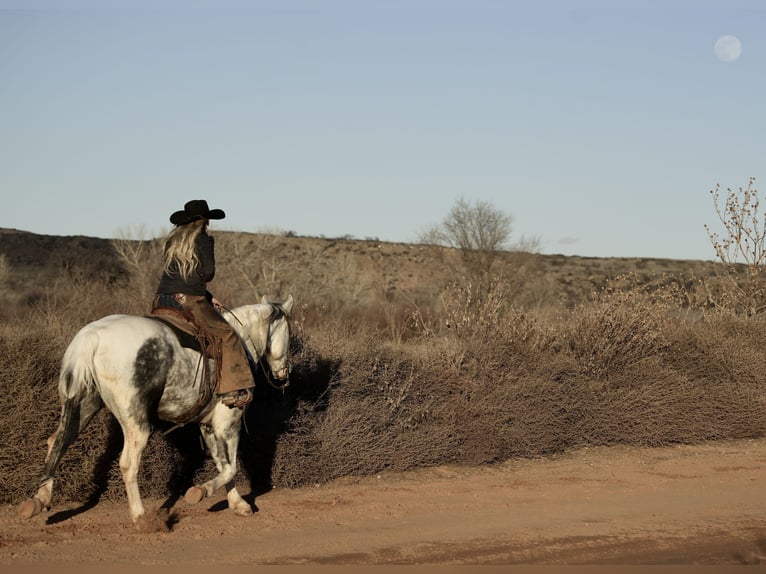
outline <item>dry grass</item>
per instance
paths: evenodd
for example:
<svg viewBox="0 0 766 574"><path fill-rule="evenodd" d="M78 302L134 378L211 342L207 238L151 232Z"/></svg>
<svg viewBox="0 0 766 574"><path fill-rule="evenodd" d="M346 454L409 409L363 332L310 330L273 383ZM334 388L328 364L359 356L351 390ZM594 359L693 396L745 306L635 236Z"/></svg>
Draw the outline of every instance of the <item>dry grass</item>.
<svg viewBox="0 0 766 574"><path fill-rule="evenodd" d="M212 290L230 306L269 297L295 296L293 385L284 395L264 386L248 411L240 449L242 475L256 493L278 486L313 484L339 477L452 463L473 465L562 451L576 446L620 444L656 445L764 435L766 428L766 354L762 351L766 322L707 305L702 286L715 284L715 265L707 263L574 258L509 254L498 263L494 282L477 287L465 278L454 250L411 245L244 234L223 234L219 241L219 273ZM0 326L0 502L16 502L32 493L42 468L46 439L57 425L59 406L56 387L60 357L75 332L88 321L113 312L145 313L147 302L138 297L152 286L152 267L128 266L111 244L79 238L49 238L4 232L4 239ZM85 500L124 496L117 463L122 436L111 415L103 411L66 454L57 480L56 499ZM175 497L196 477L214 472L191 425L167 435L155 433L146 452L140 482L144 496Z"/></svg>

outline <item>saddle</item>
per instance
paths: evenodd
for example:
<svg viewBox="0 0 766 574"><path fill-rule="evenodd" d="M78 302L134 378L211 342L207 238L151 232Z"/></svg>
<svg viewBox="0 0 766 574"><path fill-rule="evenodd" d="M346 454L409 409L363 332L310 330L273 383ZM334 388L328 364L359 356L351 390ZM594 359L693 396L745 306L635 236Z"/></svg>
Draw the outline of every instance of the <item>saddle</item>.
<svg viewBox="0 0 766 574"><path fill-rule="evenodd" d="M155 306L147 316L148 317L159 321L169 327L177 337L182 347L191 349L212 358L207 349L210 343L209 339L205 336L195 324L181 310L170 307Z"/></svg>
<svg viewBox="0 0 766 574"><path fill-rule="evenodd" d="M156 320L168 327L177 337L180 345L200 353L200 363L197 370L202 369L202 381L209 381L209 384L202 384L200 390L200 396L196 406L175 422L182 423L193 421L210 401L217 387L220 378L221 356L221 347L219 342L216 338L208 336L181 308L161 305L156 298L150 312L146 317ZM215 369L212 377L210 377L210 369L208 360L202 358L214 359Z"/></svg>

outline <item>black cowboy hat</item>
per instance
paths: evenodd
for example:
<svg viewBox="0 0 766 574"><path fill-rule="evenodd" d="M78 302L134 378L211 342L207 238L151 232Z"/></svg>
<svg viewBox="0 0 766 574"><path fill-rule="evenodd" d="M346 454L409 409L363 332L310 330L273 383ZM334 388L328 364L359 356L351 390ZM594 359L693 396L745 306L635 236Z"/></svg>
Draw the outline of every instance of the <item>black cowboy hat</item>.
<svg viewBox="0 0 766 574"><path fill-rule="evenodd" d="M170 222L176 225L184 225L199 219L223 219L225 216L225 211L218 209L209 210L206 200L192 200L186 203L183 210L174 212L170 217Z"/></svg>

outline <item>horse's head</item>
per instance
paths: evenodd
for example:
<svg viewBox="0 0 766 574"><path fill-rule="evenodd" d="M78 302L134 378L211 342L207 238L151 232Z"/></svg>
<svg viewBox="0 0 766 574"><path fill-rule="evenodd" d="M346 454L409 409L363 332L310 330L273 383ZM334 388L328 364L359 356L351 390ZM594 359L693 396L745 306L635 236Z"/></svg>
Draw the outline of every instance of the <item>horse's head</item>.
<svg viewBox="0 0 766 574"><path fill-rule="evenodd" d="M285 388L289 382L290 365L289 360L291 338L289 320L293 305L293 298L291 294L284 303L271 302L264 296L260 304L247 305L223 312L224 317L240 335L259 371L263 372L270 384L277 387L270 379L280 382L279 388Z"/></svg>
<svg viewBox="0 0 766 574"><path fill-rule="evenodd" d="M265 360L274 379L287 385L290 371L289 355L290 347L290 331L289 318L293 305L293 298L291 294L284 303L269 302L264 296L261 303L270 306L270 311L264 346L261 360Z"/></svg>

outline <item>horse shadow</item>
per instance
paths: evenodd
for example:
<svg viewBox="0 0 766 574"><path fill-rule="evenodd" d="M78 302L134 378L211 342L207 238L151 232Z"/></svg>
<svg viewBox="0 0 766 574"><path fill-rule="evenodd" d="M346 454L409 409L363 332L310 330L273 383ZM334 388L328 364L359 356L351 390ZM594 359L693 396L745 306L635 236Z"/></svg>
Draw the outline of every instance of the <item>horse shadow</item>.
<svg viewBox="0 0 766 574"><path fill-rule="evenodd" d="M245 411L240 439L239 453L241 466L249 480L251 492L243 497L250 503L254 505L255 498L273 489L272 470L280 437L290 429L291 420L297 412L299 405L308 403L319 409L327 396L331 381L336 379L340 366L340 361L335 360L317 359L309 365L297 365L290 377L290 386L283 392L257 379L253 401Z"/></svg>

